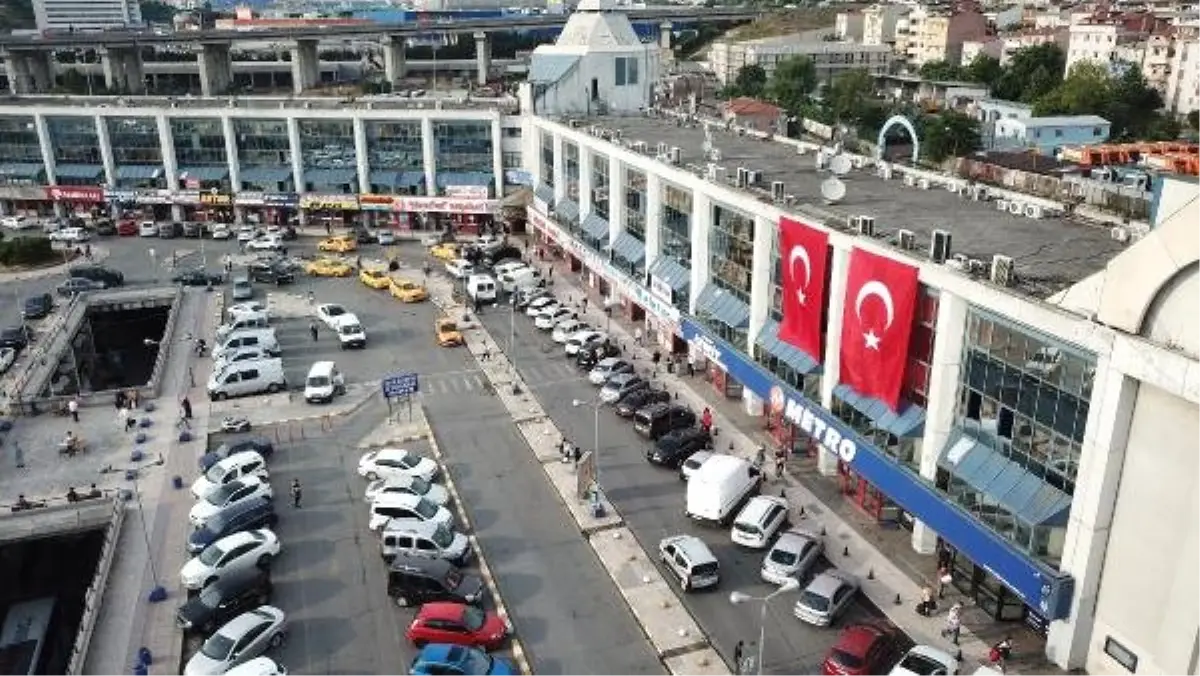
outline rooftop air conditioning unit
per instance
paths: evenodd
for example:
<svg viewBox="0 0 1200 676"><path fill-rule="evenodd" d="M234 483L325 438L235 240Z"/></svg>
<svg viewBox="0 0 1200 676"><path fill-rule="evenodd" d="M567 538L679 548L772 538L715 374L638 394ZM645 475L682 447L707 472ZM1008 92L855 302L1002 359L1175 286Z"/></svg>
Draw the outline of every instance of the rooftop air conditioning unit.
<svg viewBox="0 0 1200 676"><path fill-rule="evenodd" d="M999 255L995 255L992 260L990 272L990 278L993 283L1003 287L1007 287L1011 286L1014 280L1014 259L1008 256Z"/></svg>
<svg viewBox="0 0 1200 676"><path fill-rule="evenodd" d="M912 230L902 229L898 231L897 241L900 249L910 251L915 248L915 234Z"/></svg>
<svg viewBox="0 0 1200 676"><path fill-rule="evenodd" d="M946 263L951 255L951 246L952 240L951 235L948 231L940 229L935 229L932 233L930 247L929 256L932 261L936 263Z"/></svg>
<svg viewBox="0 0 1200 676"><path fill-rule="evenodd" d="M972 188L972 199L975 201L987 201L990 197L986 186L982 185L974 185Z"/></svg>
<svg viewBox="0 0 1200 676"><path fill-rule="evenodd" d="M881 162L878 166L878 174L881 179L886 180L891 180L893 176L893 170L890 164L886 162Z"/></svg>
<svg viewBox="0 0 1200 676"><path fill-rule="evenodd" d="M1130 238L1130 233L1128 229L1123 227L1118 226L1112 228L1110 232L1111 238L1116 241L1122 243L1128 242Z"/></svg>
<svg viewBox="0 0 1200 676"><path fill-rule="evenodd" d="M669 150L669 155L670 163L674 165L679 165L681 162L681 148L677 147L671 147Z"/></svg>
<svg viewBox="0 0 1200 676"><path fill-rule="evenodd" d="M612 129L610 133L612 140L616 141L620 141L622 137L622 132L620 128Z"/></svg>
<svg viewBox="0 0 1200 676"><path fill-rule="evenodd" d="M1029 204L1025 206L1024 215L1028 218L1037 220L1043 218L1044 212L1041 206L1036 204Z"/></svg>
<svg viewBox="0 0 1200 676"><path fill-rule="evenodd" d="M709 164L706 168L706 172L705 177L708 182L718 182L724 180L725 172L724 168L714 164Z"/></svg>
<svg viewBox="0 0 1200 676"><path fill-rule="evenodd" d="M757 170L747 170L747 184L752 186L757 185L762 181L762 172Z"/></svg>
<svg viewBox="0 0 1200 676"><path fill-rule="evenodd" d="M996 200L996 209L999 211L1008 211L1009 200L1002 198Z"/></svg>
<svg viewBox="0 0 1200 676"><path fill-rule="evenodd" d="M1022 215L1024 212L1025 204L1020 202L1014 201L1009 201L1009 213L1013 215Z"/></svg>
<svg viewBox="0 0 1200 676"><path fill-rule="evenodd" d="M917 187L923 190L929 190L931 186L930 181L925 178L920 178L917 182Z"/></svg>
<svg viewBox="0 0 1200 676"><path fill-rule="evenodd" d="M983 260L971 258L968 259L967 268L970 274L984 274L987 270L987 265Z"/></svg>
<svg viewBox="0 0 1200 676"><path fill-rule="evenodd" d="M904 182L906 186L911 187L916 187L916 177L911 174L905 174L904 178Z"/></svg>
<svg viewBox="0 0 1200 676"><path fill-rule="evenodd" d="M668 144L664 142L659 142L656 147L657 152L656 153L657 155L664 156L668 154L669 148Z"/></svg>
<svg viewBox="0 0 1200 676"><path fill-rule="evenodd" d="M777 202L783 201L785 195L784 188L784 183L781 181L772 181L771 186L772 199Z"/></svg>
<svg viewBox="0 0 1200 676"><path fill-rule="evenodd" d="M873 216L860 215L858 219L857 229L859 234L863 236L872 237L875 235L875 220Z"/></svg>
<svg viewBox="0 0 1200 676"><path fill-rule="evenodd" d="M570 119L568 122L570 128L577 129L582 126L582 122L577 119Z"/></svg>
<svg viewBox="0 0 1200 676"><path fill-rule="evenodd" d="M863 169L866 164L866 158L861 156L855 155L852 158L852 164L855 169Z"/></svg>
<svg viewBox="0 0 1200 676"><path fill-rule="evenodd" d="M743 188L747 187L748 179L748 170L743 167L737 168L736 185L739 188Z"/></svg>
<svg viewBox="0 0 1200 676"><path fill-rule="evenodd" d="M632 145L633 150L639 153L646 153L647 149L647 144L643 141L635 141Z"/></svg>
<svg viewBox="0 0 1200 676"><path fill-rule="evenodd" d="M958 271L969 271L970 265L970 260L965 254L954 254L951 258L945 261L946 266Z"/></svg>

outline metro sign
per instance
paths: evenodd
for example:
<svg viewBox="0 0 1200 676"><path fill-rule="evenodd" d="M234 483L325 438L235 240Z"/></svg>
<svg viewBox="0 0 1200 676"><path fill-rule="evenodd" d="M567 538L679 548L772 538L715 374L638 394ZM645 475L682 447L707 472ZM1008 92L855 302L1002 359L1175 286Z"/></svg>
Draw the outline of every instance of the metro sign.
<svg viewBox="0 0 1200 676"><path fill-rule="evenodd" d="M828 413L820 406L811 406L807 403L786 395L782 387L777 385L770 388L769 401L771 409L793 425L801 430L830 453L835 453L844 463L852 463L858 452L857 442L852 438L844 437L831 420Z"/></svg>
<svg viewBox="0 0 1200 676"><path fill-rule="evenodd" d="M718 366L723 370L729 370L723 362L723 356L720 347L711 339L703 335L697 335L689 343L693 351L703 356L705 360Z"/></svg>

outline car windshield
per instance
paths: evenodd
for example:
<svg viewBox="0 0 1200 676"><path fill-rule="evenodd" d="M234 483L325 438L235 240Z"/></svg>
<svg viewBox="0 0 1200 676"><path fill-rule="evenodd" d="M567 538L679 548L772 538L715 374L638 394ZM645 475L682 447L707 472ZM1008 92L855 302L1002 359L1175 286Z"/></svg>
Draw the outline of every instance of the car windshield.
<svg viewBox="0 0 1200 676"><path fill-rule="evenodd" d="M210 494L208 498L208 502L214 505L222 505L226 503L236 490L240 489L242 486L241 482L236 481L225 484Z"/></svg>
<svg viewBox="0 0 1200 676"><path fill-rule="evenodd" d="M760 531L757 526L740 522L736 522L733 527L735 530L748 535L756 536L760 535Z"/></svg>
<svg viewBox="0 0 1200 676"><path fill-rule="evenodd" d="M461 572L457 570L448 571L444 580L446 587L451 590L457 589L462 582L463 576Z"/></svg>
<svg viewBox="0 0 1200 676"><path fill-rule="evenodd" d="M361 327L357 324L350 323L352 324L343 324L341 328L341 333L344 335L350 335L355 334L363 332L362 331Z"/></svg>
<svg viewBox="0 0 1200 676"><path fill-rule="evenodd" d="M213 565L222 558L225 552L219 547L215 545L209 545L199 556L199 560L206 565Z"/></svg>
<svg viewBox="0 0 1200 676"><path fill-rule="evenodd" d="M772 550L769 555L769 561L780 565L787 566L795 565L798 559L798 555L792 551L778 548Z"/></svg>
<svg viewBox="0 0 1200 676"><path fill-rule="evenodd" d="M453 535L448 528L442 525L435 530L432 537L433 542L443 549L448 548L453 542Z"/></svg>
<svg viewBox="0 0 1200 676"><path fill-rule="evenodd" d="M326 307L326 314L330 316L338 316L346 313L346 310L340 306L332 305ZM332 261L326 262L331 265L335 265L337 263Z"/></svg>
<svg viewBox="0 0 1200 676"><path fill-rule="evenodd" d="M816 611L821 612L828 610L830 602L828 598L822 595L806 589L801 595L800 602L803 606Z"/></svg>
<svg viewBox="0 0 1200 676"><path fill-rule="evenodd" d="M222 483L222 480L228 472L228 469L218 464L210 468L205 476L210 482L217 483Z"/></svg>
<svg viewBox="0 0 1200 676"><path fill-rule="evenodd" d="M447 322L442 324L442 331L449 332L456 331L456 324L452 322Z"/></svg>
<svg viewBox="0 0 1200 676"><path fill-rule="evenodd" d="M218 633L209 638L202 646L200 652L205 656L211 659L221 661L226 659L234 645L234 641L230 638Z"/></svg>
<svg viewBox="0 0 1200 676"><path fill-rule="evenodd" d="M715 561L696 565L693 569L694 574L701 576L716 574L718 570L718 565Z"/></svg>
<svg viewBox="0 0 1200 676"><path fill-rule="evenodd" d="M472 650L467 652L464 661L464 674L488 674L492 673L494 659L482 651Z"/></svg>
<svg viewBox="0 0 1200 676"><path fill-rule="evenodd" d="M437 507L427 500L422 499L417 502L415 510L425 519L432 519L437 513Z"/></svg>
<svg viewBox="0 0 1200 676"><path fill-rule="evenodd" d="M486 613L482 610L473 606L465 606L463 616L463 623L466 628L472 632L479 631L484 625L486 621Z"/></svg>
<svg viewBox="0 0 1200 676"><path fill-rule="evenodd" d="M861 657L835 647L831 651L831 658L836 662L849 670L857 671L863 668L865 662Z"/></svg>
<svg viewBox="0 0 1200 676"><path fill-rule="evenodd" d="M308 382L309 386L316 387L324 387L329 385L329 378L325 376L315 376L309 378Z"/></svg>
<svg viewBox="0 0 1200 676"><path fill-rule="evenodd" d="M909 653L901 662L898 667L914 674L925 676L931 676L935 674L946 674L947 670L945 665L927 656L914 653Z"/></svg>
<svg viewBox="0 0 1200 676"><path fill-rule="evenodd" d="M431 487L430 483L419 477L413 476L411 480L409 487L413 494L424 496L428 493Z"/></svg>

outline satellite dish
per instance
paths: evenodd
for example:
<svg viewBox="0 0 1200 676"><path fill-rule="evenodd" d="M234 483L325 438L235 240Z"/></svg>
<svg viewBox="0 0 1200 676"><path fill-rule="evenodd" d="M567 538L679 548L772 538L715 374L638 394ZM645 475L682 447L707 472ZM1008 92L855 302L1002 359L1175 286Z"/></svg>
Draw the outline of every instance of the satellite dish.
<svg viewBox="0 0 1200 676"><path fill-rule="evenodd" d="M836 177L831 177L822 182L820 189L822 197L827 205L835 204L841 201L844 197L846 193L846 187L844 183Z"/></svg>
<svg viewBox="0 0 1200 676"><path fill-rule="evenodd" d="M839 154L831 159L829 166L831 172L836 176L843 176L850 172L852 168L852 162L848 156Z"/></svg>

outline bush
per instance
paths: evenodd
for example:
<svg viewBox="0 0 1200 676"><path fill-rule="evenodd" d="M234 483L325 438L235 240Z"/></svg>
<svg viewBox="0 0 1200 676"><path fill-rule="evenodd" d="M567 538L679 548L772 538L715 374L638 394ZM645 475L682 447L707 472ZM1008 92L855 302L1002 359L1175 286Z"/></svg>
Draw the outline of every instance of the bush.
<svg viewBox="0 0 1200 676"><path fill-rule="evenodd" d="M50 240L44 237L22 237L0 242L0 264L7 266L17 266L36 265L52 260L60 255L52 249Z"/></svg>

